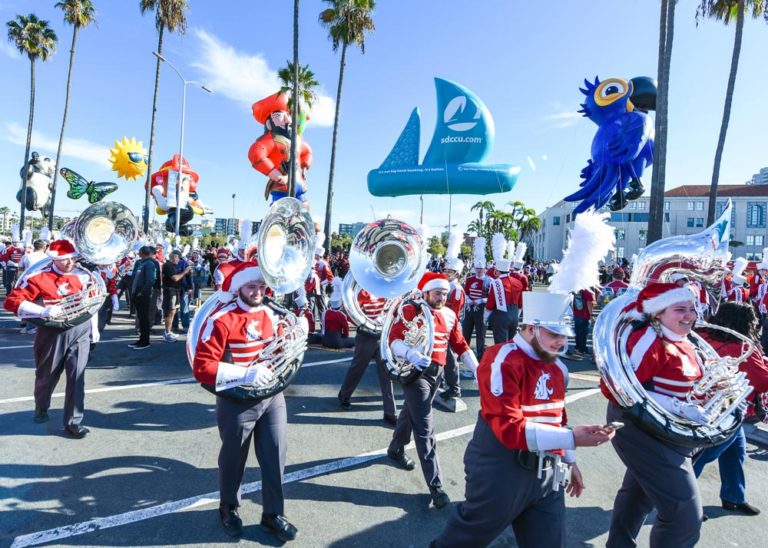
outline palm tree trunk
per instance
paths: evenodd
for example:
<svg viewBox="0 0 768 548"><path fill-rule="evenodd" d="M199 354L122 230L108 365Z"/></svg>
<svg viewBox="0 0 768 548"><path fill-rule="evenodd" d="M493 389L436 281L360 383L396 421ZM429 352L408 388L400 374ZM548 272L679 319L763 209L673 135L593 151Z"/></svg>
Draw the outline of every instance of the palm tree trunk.
<svg viewBox="0 0 768 548"><path fill-rule="evenodd" d="M714 224L720 168L729 122L733 97L742 41L744 20L745 3L744 0L738 0L738 5L735 36L731 64L719 137L715 155L708 208L707 223L709 225Z"/></svg>
<svg viewBox="0 0 768 548"><path fill-rule="evenodd" d="M668 91L672 48L674 33L674 16L676 0L662 0L661 5L658 60L658 87L657 106L655 122L655 139L653 169L649 207L649 219L647 237L648 244L661 239L664 219L664 195L666 162L667 123Z"/></svg>
<svg viewBox="0 0 768 548"><path fill-rule="evenodd" d="M346 59L347 44L345 40L342 46L339 75L335 111L334 125L330 163L328 188L327 192L326 209L324 228L325 234L331 234L331 229L333 192L333 186L335 170L335 161L338 130L340 115L340 108L343 82Z"/></svg>
<svg viewBox="0 0 768 548"><path fill-rule="evenodd" d="M161 60L158 56L156 60L156 70L154 90L150 134L150 138L148 148L148 156L145 187L145 196L143 226L143 232L149 235L149 218L150 196L152 165L152 158L155 133L157 106L159 89ZM161 26L159 30L157 54L162 55L164 26Z"/></svg>
<svg viewBox="0 0 768 548"><path fill-rule="evenodd" d="M292 93L293 97L291 133L290 159L289 164L290 169L289 178L289 197L296 197L296 183L295 179L296 165L296 143L298 119L299 103L298 87L299 75L299 0L294 0L293 29L293 64L294 68L293 81L293 89Z"/></svg>
<svg viewBox="0 0 768 548"><path fill-rule="evenodd" d="M79 28L79 25L73 25L73 32L66 88L64 112L56 157L56 161L51 190L50 203L48 210L48 226L49 230L53 231L53 223L58 175L62 148L67 118L71 87L71 79L76 45L76 41Z"/></svg>
<svg viewBox="0 0 768 548"><path fill-rule="evenodd" d="M30 102L28 128L26 143L24 164L22 170L22 180L21 207L19 224L20 228L20 234L23 233L25 222L25 213L27 182L27 173L29 162L34 114L35 88L35 62L34 58L30 56Z"/></svg>

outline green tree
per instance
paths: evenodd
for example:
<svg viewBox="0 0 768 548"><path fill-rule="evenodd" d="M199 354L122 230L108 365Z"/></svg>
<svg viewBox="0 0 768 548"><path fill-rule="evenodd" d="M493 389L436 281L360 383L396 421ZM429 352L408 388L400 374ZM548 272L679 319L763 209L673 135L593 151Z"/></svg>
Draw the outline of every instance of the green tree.
<svg viewBox="0 0 768 548"><path fill-rule="evenodd" d="M155 17L155 26L158 32L157 54L162 55L164 34L166 30L171 33L176 32L184 35L187 26L186 15L188 8L188 0L140 0L140 8L142 15L149 11L154 11ZM148 151L147 174L144 210L143 231L148 234L149 228L150 178L152 171L152 159L154 142L157 107L160 81L161 58L156 58L156 65L149 145Z"/></svg>
<svg viewBox="0 0 768 548"><path fill-rule="evenodd" d="M710 18L722 21L726 25L735 20L734 43L725 98L723 114L714 160L709 199L707 221L708 225L714 223L721 162L728 129L742 43L744 21L746 9L750 11L753 19L762 16L768 21L768 0L702 0L696 11L696 17L697 25L701 18Z"/></svg>
<svg viewBox="0 0 768 548"><path fill-rule="evenodd" d="M491 234L487 232L487 228L485 218L491 214L495 209L495 205L492 201L479 201L470 208L471 211L478 211L478 221L475 230L478 236L482 236L488 238Z"/></svg>
<svg viewBox="0 0 768 548"><path fill-rule="evenodd" d="M363 54L365 53L365 41L366 33L375 31L375 26L371 15L375 5L375 0L323 0L331 6L322 11L319 16L320 23L327 28L333 51L337 52L341 46L340 68L335 107L334 126L333 131L324 227L325 233L329 233L332 221L333 188L335 171L336 150L340 116L342 89L345 71L347 49L349 45L358 46Z"/></svg>
<svg viewBox="0 0 768 548"><path fill-rule="evenodd" d="M657 99L655 123L654 152L654 157L649 206L649 217L647 239L647 245L661 238L664 214L663 210L666 163L667 129L668 119L668 89L669 85L671 57L674 34L674 19L675 7L677 0L661 0L659 43L657 63Z"/></svg>
<svg viewBox="0 0 768 548"><path fill-rule="evenodd" d="M442 256L446 253L446 248L441 241L441 238L437 236L433 236L429 241L428 252L433 256Z"/></svg>
<svg viewBox="0 0 768 548"><path fill-rule="evenodd" d="M48 216L48 224L49 230L53 230L56 193L62 147L66 125L70 97L72 72L77 38L79 30L95 22L95 10L90 0L65 0L55 3L55 7L64 10L64 21L72 25L73 30L66 88L64 110L56 157L55 167L51 191L50 209L42 212Z"/></svg>
<svg viewBox="0 0 768 548"><path fill-rule="evenodd" d="M299 65L299 84L298 89L299 103L298 107L299 117L303 112L303 106L310 110L317 100L317 94L314 90L319 86L319 82L315 78L315 74L309 69L309 65ZM293 107L293 88L294 64L290 61L286 61L286 66L278 71L278 77L281 82L280 92L288 96L288 102L289 106Z"/></svg>
<svg viewBox="0 0 768 548"><path fill-rule="evenodd" d="M55 33L49 26L48 21L38 19L36 15L30 14L26 16L18 15L16 19L6 23L8 31L8 40L13 43L21 54L27 56L30 62L30 101L28 127L22 174L22 200L20 214L20 227L23 232L25 220L25 209L27 182L26 176L28 167L34 116L35 90L35 63L37 59L45 61L54 53L58 38Z"/></svg>

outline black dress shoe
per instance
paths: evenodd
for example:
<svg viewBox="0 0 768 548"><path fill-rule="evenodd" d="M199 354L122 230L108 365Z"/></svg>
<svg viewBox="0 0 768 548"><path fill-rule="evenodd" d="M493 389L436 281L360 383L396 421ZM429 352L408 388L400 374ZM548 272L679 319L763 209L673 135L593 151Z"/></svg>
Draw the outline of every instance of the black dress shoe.
<svg viewBox="0 0 768 548"><path fill-rule="evenodd" d="M237 506L234 505L220 504L219 509L219 515L221 524L226 534L232 537L237 537L242 535L243 533L242 521L238 513Z"/></svg>
<svg viewBox="0 0 768 548"><path fill-rule="evenodd" d="M441 487L430 487L430 492L432 500L432 504L438 509L443 508L451 503L449 496L445 493Z"/></svg>
<svg viewBox="0 0 768 548"><path fill-rule="evenodd" d="M297 530L284 516L277 514L262 514L261 525L264 529L273 534L280 540L284 542L290 541L295 539L297 534Z"/></svg>
<svg viewBox="0 0 768 548"><path fill-rule="evenodd" d="M87 435L90 431L89 429L81 425L69 425L65 427L65 433L72 437L76 439L81 439Z"/></svg>
<svg viewBox="0 0 768 548"><path fill-rule="evenodd" d="M387 456L398 464L402 468L408 471L412 471L415 467L415 462L404 453L398 454L400 455L388 451Z"/></svg>
<svg viewBox="0 0 768 548"><path fill-rule="evenodd" d="M459 387L450 387L438 395L444 400L460 398L461 394Z"/></svg>
<svg viewBox="0 0 768 548"><path fill-rule="evenodd" d="M339 404L341 409L344 410L350 410L352 406L350 400L343 400L339 398Z"/></svg>
<svg viewBox="0 0 768 548"><path fill-rule="evenodd" d="M742 503L733 503L725 501L722 501L722 507L727 510L739 512L748 515L756 515L760 514L760 510L746 502Z"/></svg>
<svg viewBox="0 0 768 548"><path fill-rule="evenodd" d="M34 419L33 419L35 423L43 423L47 422L49 418L48 415L47 410L36 408L35 411L34 415Z"/></svg>
<svg viewBox="0 0 768 548"><path fill-rule="evenodd" d="M393 426L396 425L397 421L397 417L396 416L386 415L386 413L383 417L383 421L388 424Z"/></svg>

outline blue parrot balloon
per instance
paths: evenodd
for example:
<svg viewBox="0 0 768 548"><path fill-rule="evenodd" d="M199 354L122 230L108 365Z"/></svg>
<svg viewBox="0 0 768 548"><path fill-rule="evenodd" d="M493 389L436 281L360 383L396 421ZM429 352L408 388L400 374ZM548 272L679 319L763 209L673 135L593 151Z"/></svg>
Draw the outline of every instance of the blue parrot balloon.
<svg viewBox="0 0 768 548"><path fill-rule="evenodd" d="M652 78L640 77L627 80L620 78L610 78L602 81L596 77L593 83L585 79L585 88L579 90L587 97L579 112L599 126L591 145L591 158L581 173L580 190L566 197L564 201L581 202L573 209L576 214L593 207L597 210L608 203L611 210L620 210L630 201L638 198L645 192L641 180L645 168L653 163L654 125L647 111L655 109L656 86Z"/></svg>

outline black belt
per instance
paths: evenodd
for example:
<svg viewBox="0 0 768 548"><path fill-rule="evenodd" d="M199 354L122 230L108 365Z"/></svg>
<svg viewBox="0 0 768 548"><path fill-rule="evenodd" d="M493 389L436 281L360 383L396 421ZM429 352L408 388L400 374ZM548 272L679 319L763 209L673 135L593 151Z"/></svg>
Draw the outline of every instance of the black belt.
<svg viewBox="0 0 768 548"><path fill-rule="evenodd" d="M519 450L517 454L517 461L525 469L533 471L538 471L539 467L539 459L543 457L543 464L542 469L548 469L553 467L554 463L554 458L550 456L541 457L536 453L524 450Z"/></svg>

